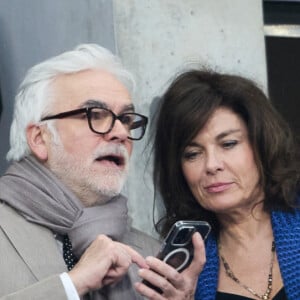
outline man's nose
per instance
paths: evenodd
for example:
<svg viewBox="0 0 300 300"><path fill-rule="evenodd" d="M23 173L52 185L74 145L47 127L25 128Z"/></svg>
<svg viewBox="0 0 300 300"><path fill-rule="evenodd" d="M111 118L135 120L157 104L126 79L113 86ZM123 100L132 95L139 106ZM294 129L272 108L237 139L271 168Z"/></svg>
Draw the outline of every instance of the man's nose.
<svg viewBox="0 0 300 300"><path fill-rule="evenodd" d="M120 120L116 119L113 126L111 131L105 134L104 133L105 139L112 140L118 140L123 141L127 139L130 134L130 133L128 129Z"/></svg>

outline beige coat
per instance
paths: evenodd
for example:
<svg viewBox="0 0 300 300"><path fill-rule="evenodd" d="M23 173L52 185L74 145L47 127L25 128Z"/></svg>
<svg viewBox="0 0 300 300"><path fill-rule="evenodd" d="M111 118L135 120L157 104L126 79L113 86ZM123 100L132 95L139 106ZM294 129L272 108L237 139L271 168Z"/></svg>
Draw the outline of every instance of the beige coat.
<svg viewBox="0 0 300 300"><path fill-rule="evenodd" d="M67 300L64 288L58 275L67 271L66 267L56 241L52 232L44 227L28 222L14 210L1 202L0 205L0 300L39 300L43 299L52 300ZM126 244L131 246L143 256L154 255L157 251L159 247L159 243L154 239L139 231L132 229L125 239ZM134 265L129 271L129 276L132 283L140 280L137 274L137 269ZM116 294L108 300L123 299L122 294ZM144 299L140 296L136 295L136 299Z"/></svg>

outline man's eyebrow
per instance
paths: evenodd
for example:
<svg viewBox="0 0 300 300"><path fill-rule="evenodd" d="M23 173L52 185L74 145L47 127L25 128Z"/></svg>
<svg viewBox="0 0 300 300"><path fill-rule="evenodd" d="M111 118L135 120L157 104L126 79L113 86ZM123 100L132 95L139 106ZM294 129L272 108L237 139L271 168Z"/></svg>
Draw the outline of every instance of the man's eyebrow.
<svg viewBox="0 0 300 300"><path fill-rule="evenodd" d="M82 103L81 103L80 107L84 108L87 107L92 107L107 108L108 110L108 107L106 103L102 101L98 100L88 100L86 101Z"/></svg>
<svg viewBox="0 0 300 300"><path fill-rule="evenodd" d="M99 100L88 100L84 102L78 107L82 108L89 107L96 107L110 109L108 105L104 102ZM121 110L122 113L127 112L134 112L135 110L134 105L132 104L127 104L129 105L124 105Z"/></svg>
<svg viewBox="0 0 300 300"><path fill-rule="evenodd" d="M129 111L130 112L134 112L135 110L135 108L133 104L128 104L130 105L125 105L122 110L122 112L128 112Z"/></svg>

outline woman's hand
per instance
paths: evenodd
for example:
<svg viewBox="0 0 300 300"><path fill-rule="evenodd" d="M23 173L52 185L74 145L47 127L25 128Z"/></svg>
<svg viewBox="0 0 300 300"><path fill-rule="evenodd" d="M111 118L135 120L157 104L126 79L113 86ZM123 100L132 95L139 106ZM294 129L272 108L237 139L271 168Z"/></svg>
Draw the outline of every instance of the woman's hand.
<svg viewBox="0 0 300 300"><path fill-rule="evenodd" d="M190 300L194 298L198 277L202 270L206 260L204 243L199 233L195 233L192 238L194 249L194 257L192 262L189 267L180 273L178 272L171 266L154 257L147 257L146 261L150 268L151 269L140 269L139 274L141 277L161 290L162 294L140 282L135 284L135 287L138 292L147 298L153 300L184 300L182 299Z"/></svg>

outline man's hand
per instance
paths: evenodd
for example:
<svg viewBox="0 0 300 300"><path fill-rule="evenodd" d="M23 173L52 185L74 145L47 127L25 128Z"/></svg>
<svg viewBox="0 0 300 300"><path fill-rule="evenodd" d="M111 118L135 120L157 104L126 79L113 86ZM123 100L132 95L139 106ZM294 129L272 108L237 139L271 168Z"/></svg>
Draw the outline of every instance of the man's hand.
<svg viewBox="0 0 300 300"><path fill-rule="evenodd" d="M145 269L149 268L144 258L130 247L121 243L113 241L105 235L99 235L86 250L76 265L69 273L71 279L78 292L79 296L82 296L89 291L98 289L108 284L116 283L126 274L128 269L132 263L136 263L140 267Z"/></svg>
<svg viewBox="0 0 300 300"><path fill-rule="evenodd" d="M142 269L138 270L141 277L160 289L164 293L160 294L141 282L135 284L136 289L139 293L152 300L182 300L184 299L189 300L194 299L198 276L201 272L206 261L205 248L204 243L199 233L194 233L192 239L194 247L194 257L192 262L189 267L180 273L175 270L174 268L154 257L147 257L146 260L150 268Z"/></svg>

